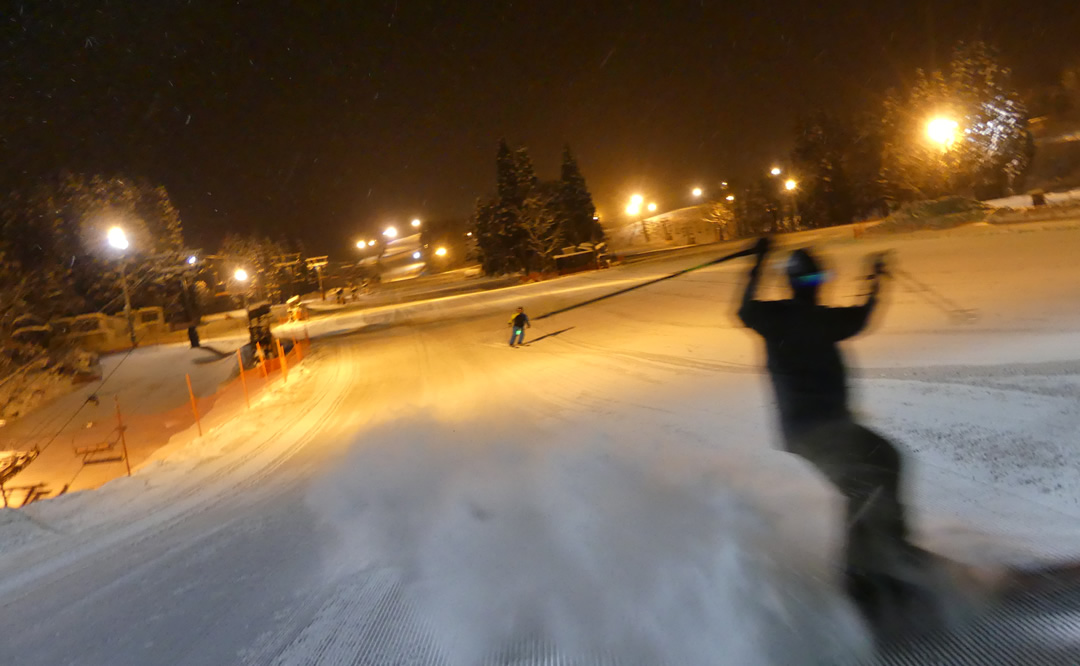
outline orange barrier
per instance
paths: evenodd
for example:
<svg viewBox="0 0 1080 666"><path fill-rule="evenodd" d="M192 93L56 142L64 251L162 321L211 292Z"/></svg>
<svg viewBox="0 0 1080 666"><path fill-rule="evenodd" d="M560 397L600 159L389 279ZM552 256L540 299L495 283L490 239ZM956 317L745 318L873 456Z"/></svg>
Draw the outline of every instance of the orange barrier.
<svg viewBox="0 0 1080 666"><path fill-rule="evenodd" d="M246 378L245 371L243 366L242 357L240 349L237 349L236 353L238 362L239 374L243 388L246 406L247 410L250 410L250 401Z"/></svg>
<svg viewBox="0 0 1080 666"><path fill-rule="evenodd" d="M185 376L191 402L192 409L196 422L199 435L201 437L203 433L202 433L200 416L198 410L196 400L193 392L190 378L190 374L185 373Z"/></svg>

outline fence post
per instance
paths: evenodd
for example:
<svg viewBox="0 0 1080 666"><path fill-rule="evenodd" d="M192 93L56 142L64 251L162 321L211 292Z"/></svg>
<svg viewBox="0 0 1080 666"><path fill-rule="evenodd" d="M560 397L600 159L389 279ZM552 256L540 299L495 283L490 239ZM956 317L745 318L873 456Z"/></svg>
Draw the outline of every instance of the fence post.
<svg viewBox="0 0 1080 666"><path fill-rule="evenodd" d="M260 343L255 343L255 349L260 362L260 366L264 377L264 382L268 381L268 371L266 365L266 355L259 344Z"/></svg>
<svg viewBox="0 0 1080 666"><path fill-rule="evenodd" d="M128 476L131 476L130 462L126 445L125 427L123 424L118 399L118 395L114 395L119 433L121 443Z"/></svg>
<svg viewBox="0 0 1080 666"><path fill-rule="evenodd" d="M239 370L243 388L247 409L250 410L250 403L248 389L246 381L245 371L242 362L241 350L237 349L237 355Z"/></svg>
<svg viewBox="0 0 1080 666"><path fill-rule="evenodd" d="M288 371L288 367L287 362L281 341L279 338L274 338L277 345L278 355L281 367L283 379L283 383L287 383Z"/></svg>
<svg viewBox="0 0 1080 666"><path fill-rule="evenodd" d="M193 392L189 373L185 375L193 412L197 425L198 432L200 437L202 436L201 423L199 412L198 412L196 400Z"/></svg>

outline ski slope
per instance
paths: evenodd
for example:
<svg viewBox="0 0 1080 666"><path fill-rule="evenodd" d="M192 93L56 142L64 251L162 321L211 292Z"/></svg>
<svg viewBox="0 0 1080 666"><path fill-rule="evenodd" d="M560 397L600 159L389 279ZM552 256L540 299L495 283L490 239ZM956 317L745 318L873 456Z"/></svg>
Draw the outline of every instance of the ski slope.
<svg viewBox="0 0 1080 666"><path fill-rule="evenodd" d="M459 296L312 321L315 354L252 407L201 438L182 432L132 477L0 515L0 664L796 664L869 660L868 637L836 588L834 564L841 529L838 499L804 462L774 449L773 413L759 344L733 317L748 260L739 260L532 323L525 348L508 349L506 320L518 304L537 315L716 257L729 249L715 246L614 269L489 293ZM856 242L819 235L790 238L792 244L816 238L836 276L825 297L838 305L860 297L866 253L891 247L896 264L952 306L901 276L889 284L872 330L846 347L859 416L908 451L908 495L923 542L964 561L1023 564L1074 560L1080 553L1080 224L1036 232L980 228ZM890 663L1080 663L1080 590L1064 588L989 619L974 637L885 657ZM943 310L955 306L978 313L964 323ZM771 273L765 287L779 297L780 274Z"/></svg>

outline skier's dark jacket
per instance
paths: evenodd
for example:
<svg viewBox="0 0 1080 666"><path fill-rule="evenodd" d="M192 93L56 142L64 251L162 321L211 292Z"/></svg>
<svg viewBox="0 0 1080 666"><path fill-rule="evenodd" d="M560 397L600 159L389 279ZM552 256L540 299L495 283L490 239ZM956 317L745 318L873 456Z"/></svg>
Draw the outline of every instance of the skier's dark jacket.
<svg viewBox="0 0 1080 666"><path fill-rule="evenodd" d="M528 324L529 320L528 316L523 312L522 313L518 313L512 318L512 322L513 328L517 330L522 329Z"/></svg>
<svg viewBox="0 0 1080 666"><path fill-rule="evenodd" d="M760 266L752 272L738 315L744 324L764 337L767 351L767 365L778 402L782 427L786 436L794 435L801 428L830 420L850 418L845 366L836 343L860 332L865 326L876 302L876 288L864 305L849 307L827 307L816 303L816 289L797 291L794 299L774 301L759 301L754 298Z"/></svg>

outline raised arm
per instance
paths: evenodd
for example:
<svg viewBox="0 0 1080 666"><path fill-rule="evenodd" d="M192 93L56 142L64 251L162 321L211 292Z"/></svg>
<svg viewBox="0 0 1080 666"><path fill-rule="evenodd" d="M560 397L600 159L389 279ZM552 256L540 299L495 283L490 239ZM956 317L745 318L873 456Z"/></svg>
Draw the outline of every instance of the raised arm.
<svg viewBox="0 0 1080 666"><path fill-rule="evenodd" d="M750 272L738 313L739 318L747 326L757 330L760 324L757 310L760 303L756 301L756 294L764 264L765 258L771 244L769 237L761 237L754 247L755 263Z"/></svg>
<svg viewBox="0 0 1080 666"><path fill-rule="evenodd" d="M864 329L878 302L882 276L886 275L885 253L880 253L872 256L872 264L871 273L866 277L870 283L869 290L866 300L862 305L831 309L832 318L831 325L832 329L831 336L833 340L841 340L854 336Z"/></svg>

